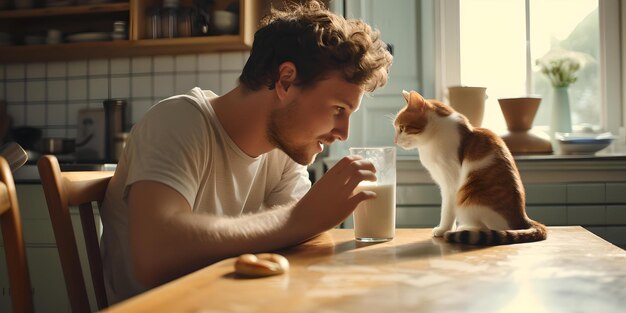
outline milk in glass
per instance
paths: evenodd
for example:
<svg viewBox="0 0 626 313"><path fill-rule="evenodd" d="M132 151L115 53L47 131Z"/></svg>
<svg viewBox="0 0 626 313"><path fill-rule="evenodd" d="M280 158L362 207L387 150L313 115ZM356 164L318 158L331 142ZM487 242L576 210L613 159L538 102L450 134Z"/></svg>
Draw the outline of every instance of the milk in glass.
<svg viewBox="0 0 626 313"><path fill-rule="evenodd" d="M395 232L395 185L389 184L385 184L379 185L366 182L361 184L355 189L355 193L365 190L373 191L377 194L376 198L364 201L359 204L354 212L354 218L355 236L357 240L366 241L383 241L393 239Z"/></svg>

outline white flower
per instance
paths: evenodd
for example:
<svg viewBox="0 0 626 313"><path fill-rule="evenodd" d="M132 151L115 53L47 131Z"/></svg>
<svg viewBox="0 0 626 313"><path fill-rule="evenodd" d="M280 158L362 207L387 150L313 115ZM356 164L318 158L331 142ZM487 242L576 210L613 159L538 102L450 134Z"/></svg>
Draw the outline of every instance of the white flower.
<svg viewBox="0 0 626 313"><path fill-rule="evenodd" d="M558 48L551 50L542 57L536 60L536 64L541 68L541 72L547 76L554 87L566 87L573 83L577 80L576 72L582 67L593 60L591 56L584 53L566 50Z"/></svg>

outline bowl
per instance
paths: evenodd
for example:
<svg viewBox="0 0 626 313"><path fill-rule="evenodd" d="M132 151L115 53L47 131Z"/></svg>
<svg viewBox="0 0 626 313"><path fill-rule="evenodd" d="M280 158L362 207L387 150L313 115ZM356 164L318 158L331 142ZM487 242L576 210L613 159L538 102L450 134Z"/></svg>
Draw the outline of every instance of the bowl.
<svg viewBox="0 0 626 313"><path fill-rule="evenodd" d="M560 133L555 133L555 138L560 148L561 154L593 154L609 146L615 138L610 132L600 134L590 133Z"/></svg>
<svg viewBox="0 0 626 313"><path fill-rule="evenodd" d="M238 25L238 16L231 12L223 10L215 10L213 13L213 26L217 34L232 34L236 32Z"/></svg>

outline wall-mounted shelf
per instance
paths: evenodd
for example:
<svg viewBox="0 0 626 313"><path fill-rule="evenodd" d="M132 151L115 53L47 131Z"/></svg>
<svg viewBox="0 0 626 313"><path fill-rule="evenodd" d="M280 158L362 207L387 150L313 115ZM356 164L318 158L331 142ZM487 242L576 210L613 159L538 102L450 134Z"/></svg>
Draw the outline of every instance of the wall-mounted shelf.
<svg viewBox="0 0 626 313"><path fill-rule="evenodd" d="M270 1L262 0L215 0L214 9L224 9L229 6L239 8L239 28L238 34L148 39L145 33L146 17L145 12L148 7L161 6L162 0L129 0L128 2L29 9L25 10L0 10L0 32L9 33L13 42L11 45L0 45L0 63L25 62L62 61L78 59L158 55L163 54L178 54L246 50L250 49L258 22L263 14L268 10ZM127 26L127 39L89 42L64 42L56 44L24 44L26 36L36 34L41 38L50 29L59 29L64 35L83 32L112 32L114 21L125 21ZM192 0L180 0L180 7L192 7Z"/></svg>
<svg viewBox="0 0 626 313"><path fill-rule="evenodd" d="M125 3L113 3L89 5L85 5L62 7L39 8L20 10L8 10L0 11L0 19L14 19L21 18L46 17L64 15L92 14L97 13L120 12L128 12L130 7L129 3L123 2Z"/></svg>

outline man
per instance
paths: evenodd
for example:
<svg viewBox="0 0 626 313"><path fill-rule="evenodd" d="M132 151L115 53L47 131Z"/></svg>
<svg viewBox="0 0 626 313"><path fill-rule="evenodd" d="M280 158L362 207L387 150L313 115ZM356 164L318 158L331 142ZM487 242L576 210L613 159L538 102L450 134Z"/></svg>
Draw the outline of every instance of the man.
<svg viewBox="0 0 626 313"><path fill-rule="evenodd" d="M371 192L352 193L361 180L375 180L374 168L370 162L354 157L343 158L311 188L305 165L310 164L325 145L348 138L349 116L359 108L363 94L385 84L392 58L377 33L362 21L348 21L326 10L316 0L303 5L292 5L284 11L274 10L265 18L256 34L250 57L243 70L237 87L221 96L195 88L187 94L166 99L154 106L133 128L115 174L110 182L102 212L103 225L102 250L105 279L109 301L114 303L222 259L242 254L273 250L297 244L337 225L352 213L359 202L376 196Z"/></svg>

